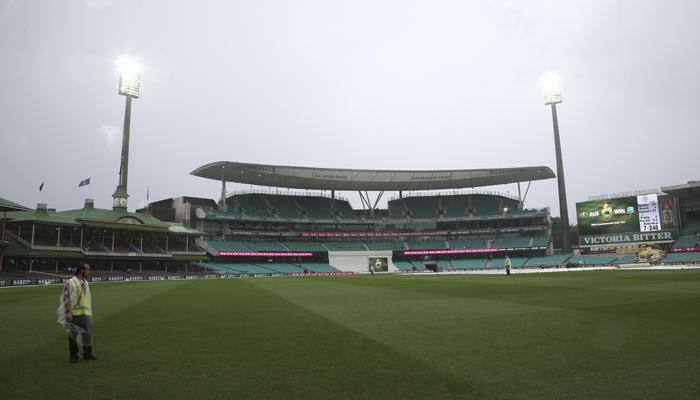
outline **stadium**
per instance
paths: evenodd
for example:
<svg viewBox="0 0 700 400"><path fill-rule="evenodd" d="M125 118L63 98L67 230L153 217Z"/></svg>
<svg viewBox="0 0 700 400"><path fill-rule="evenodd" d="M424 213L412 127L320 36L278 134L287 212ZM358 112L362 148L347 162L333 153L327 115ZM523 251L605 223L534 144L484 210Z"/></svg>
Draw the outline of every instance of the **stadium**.
<svg viewBox="0 0 700 400"><path fill-rule="evenodd" d="M91 198L80 209L57 211L41 203L34 210L3 199L3 253L1 286L60 282L76 263L88 261L97 273L95 279L113 280L205 276L274 276L328 274L491 272L504 271L506 254L511 258L513 270L577 267L674 265L698 263L700 225L698 183L664 187L655 193L604 196L577 204L579 244L573 253L555 249L550 209L530 209L524 206L532 182L554 178L554 173L546 166L472 170L437 170L433 171L337 169L217 162L196 168L191 175L222 182L220 199L184 197L156 201L135 213L117 204L112 210L96 209ZM477 189L500 184L516 184L518 196ZM363 207L355 210L342 193L357 191ZM259 188L227 193L226 183L255 185ZM386 193L393 193L385 210L376 206Z"/></svg>
<svg viewBox="0 0 700 400"><path fill-rule="evenodd" d="M75 2L6 2L0 13L0 49L10 62L0 64L5 92L0 111L0 400L9 399L539 399L700 399L700 312L700 181L696 181L698 104L694 96L700 57L694 52L700 8L693 4L553 2L349 3L242 2L198 3L86 0ZM554 67L570 78L561 145L557 110L563 96ZM147 65L124 53L113 66L114 49L137 48ZM544 87L544 101L532 92L538 77ZM149 95L141 98L144 73Z"/></svg>
<svg viewBox="0 0 700 400"><path fill-rule="evenodd" d="M4 344L0 369L2 398L65 398L60 385L81 386L90 398L189 398L481 398L695 398L698 390L696 370L700 251L700 183L692 182L650 190L592 196L576 205L578 245L565 249L563 222L558 227L548 208L527 208L526 201L539 182L559 177L548 166L446 170L386 170L322 168L219 161L196 167L190 175L222 185L218 199L187 196L162 199L133 212L128 210L125 168L121 168L111 210L98 208L90 197L78 208L58 211L41 202L34 209L0 198L0 317L9 322L0 327ZM92 267L88 279L94 292L96 361L70 359L77 369L66 375L65 332L56 323L56 305L62 286L87 263ZM493 185L509 185L517 195L487 190ZM346 194L359 195L361 208L353 207ZM249 185L251 189L227 191L227 184ZM386 194L387 208L377 207Z"/></svg>
<svg viewBox="0 0 700 400"><path fill-rule="evenodd" d="M194 169L193 175L222 182L219 200L183 196L154 202L141 211L130 212L117 200L112 210L96 209L90 199L79 209L56 211L41 203L35 210L3 199L2 316L14 322L2 328L6 344L2 374L13 382L2 386L7 398L63 398L55 385L81 383L80 375L65 376L56 365L64 363L64 337L53 321L58 288L83 261L92 264L99 360L96 368L79 367L91 384L85 393L98 398L132 396L154 398L229 397L256 398L616 398L621 397L688 398L697 388L693 371L699 356L695 342L698 275L693 265L698 263L699 183L663 187L662 193L599 197L578 204L579 225L597 211L615 229L605 230L594 222L581 235L573 253L554 248L555 232L549 210L524 207L531 182L555 177L545 166L481 170L421 171L348 170L217 162ZM479 189L497 182L518 185L519 197ZM355 210L340 193L358 191L364 207ZM226 192L227 182L260 185L260 189ZM394 191L386 209L376 207L384 193ZM512 259L513 276L504 275L506 254ZM657 223L664 229L652 235L644 225ZM652 248L654 257L639 258ZM31 365L34 375L20 372Z"/></svg>

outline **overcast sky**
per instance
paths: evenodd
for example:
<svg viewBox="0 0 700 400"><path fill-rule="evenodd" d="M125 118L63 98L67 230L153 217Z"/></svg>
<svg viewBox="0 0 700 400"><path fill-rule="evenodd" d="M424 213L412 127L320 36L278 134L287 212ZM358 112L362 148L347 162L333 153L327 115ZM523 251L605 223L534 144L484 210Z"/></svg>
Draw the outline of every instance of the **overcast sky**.
<svg viewBox="0 0 700 400"><path fill-rule="evenodd" d="M570 215L575 223L575 203L596 194L660 187L700 178L700 79L700 4L697 0L485 1L254 1L0 0L0 196L32 207L41 200L58 209L80 208L85 197L95 197L97 207L109 208L118 176L125 97L117 95L116 59L127 53L139 59L145 68L142 98L134 100L129 175L130 209L143 205L149 187L151 200L184 195L217 198L220 184L188 174L205 163L222 160L290 165L374 169L462 169L546 165L556 171L551 114L543 103L540 79L547 70L561 75L564 103L558 107ZM525 207L549 206L559 215L555 180L533 182ZM483 189L517 193L516 185ZM78 183L89 176L92 184L79 190Z"/></svg>

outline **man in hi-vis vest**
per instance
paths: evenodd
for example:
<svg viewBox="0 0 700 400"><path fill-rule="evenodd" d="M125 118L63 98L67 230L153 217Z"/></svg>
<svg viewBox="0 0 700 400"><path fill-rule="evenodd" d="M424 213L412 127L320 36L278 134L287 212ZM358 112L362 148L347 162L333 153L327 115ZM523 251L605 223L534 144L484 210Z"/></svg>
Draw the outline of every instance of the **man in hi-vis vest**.
<svg viewBox="0 0 700 400"><path fill-rule="evenodd" d="M65 282L64 286L62 307L64 307L64 314L65 318L62 324L69 334L69 346L70 362L74 363L78 361L79 344L83 345L83 358L86 360L96 360L92 350L92 338L93 328L91 299L89 285L87 280L90 270L90 264L82 264L78 268L74 277ZM59 310L59 323L61 322L60 317L60 307Z"/></svg>

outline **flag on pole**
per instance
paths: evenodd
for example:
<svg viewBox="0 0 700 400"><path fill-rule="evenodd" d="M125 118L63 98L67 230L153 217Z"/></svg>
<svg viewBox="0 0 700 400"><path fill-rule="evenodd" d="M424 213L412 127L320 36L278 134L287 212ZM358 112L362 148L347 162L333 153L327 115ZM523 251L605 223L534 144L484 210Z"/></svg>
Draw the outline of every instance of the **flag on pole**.
<svg viewBox="0 0 700 400"><path fill-rule="evenodd" d="M42 191L44 186L44 182L43 182L39 185L39 189L40 193Z"/></svg>
<svg viewBox="0 0 700 400"><path fill-rule="evenodd" d="M90 177L88 178L83 180L79 183L78 187L82 187L90 184Z"/></svg>

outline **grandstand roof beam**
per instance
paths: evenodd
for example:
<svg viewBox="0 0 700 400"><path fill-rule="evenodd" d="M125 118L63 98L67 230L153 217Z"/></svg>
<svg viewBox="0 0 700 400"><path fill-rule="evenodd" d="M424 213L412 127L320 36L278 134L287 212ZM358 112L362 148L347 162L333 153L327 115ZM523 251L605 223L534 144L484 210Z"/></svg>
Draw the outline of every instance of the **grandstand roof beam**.
<svg viewBox="0 0 700 400"><path fill-rule="evenodd" d="M379 202L385 192L384 191L380 191L376 199L375 200L374 204L372 208L375 209L376 209Z"/></svg>

